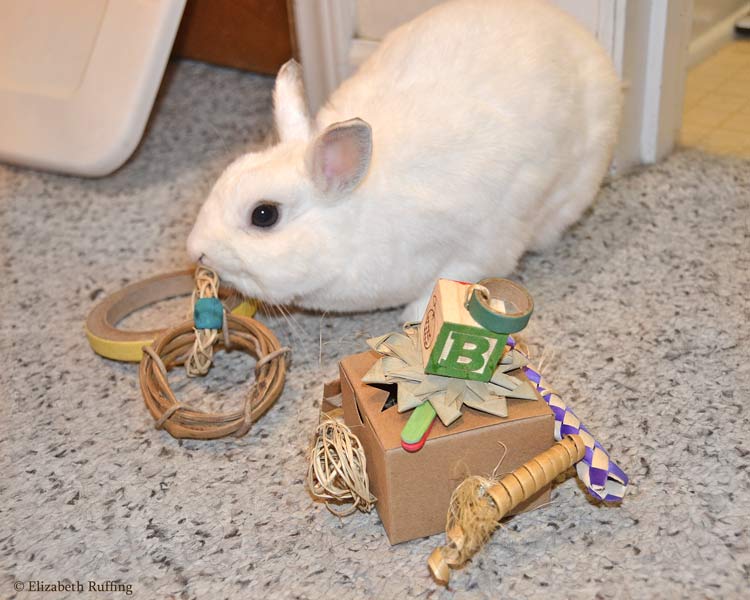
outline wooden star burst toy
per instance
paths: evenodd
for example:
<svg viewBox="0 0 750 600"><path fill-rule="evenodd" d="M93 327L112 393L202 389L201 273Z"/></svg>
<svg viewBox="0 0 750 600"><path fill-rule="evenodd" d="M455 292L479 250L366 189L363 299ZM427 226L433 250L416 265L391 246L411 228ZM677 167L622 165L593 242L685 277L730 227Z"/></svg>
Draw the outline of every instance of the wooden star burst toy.
<svg viewBox="0 0 750 600"><path fill-rule="evenodd" d="M397 384L397 403L399 413L415 409L401 434L403 449L414 452L422 448L437 416L446 427L462 416L461 409L463 405L501 417L508 417L507 398L534 400L537 396L530 382L510 375L527 364L522 355L513 348L506 349L508 335L519 331L526 326L533 310L533 300L524 288L506 279L488 279L475 284L439 279L421 323L407 324L403 333L391 333L368 340L368 345L382 356L362 379L367 384Z"/></svg>

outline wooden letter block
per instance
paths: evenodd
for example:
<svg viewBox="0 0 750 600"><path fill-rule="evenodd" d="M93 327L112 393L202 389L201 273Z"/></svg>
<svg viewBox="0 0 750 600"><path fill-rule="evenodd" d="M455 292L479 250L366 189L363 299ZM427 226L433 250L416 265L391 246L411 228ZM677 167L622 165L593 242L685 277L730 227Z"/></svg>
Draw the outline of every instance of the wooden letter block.
<svg viewBox="0 0 750 600"><path fill-rule="evenodd" d="M491 332L476 322L465 306L470 284L439 278L420 326L420 336L424 369L426 373L485 382L489 381L503 353L507 339L507 334Z"/></svg>

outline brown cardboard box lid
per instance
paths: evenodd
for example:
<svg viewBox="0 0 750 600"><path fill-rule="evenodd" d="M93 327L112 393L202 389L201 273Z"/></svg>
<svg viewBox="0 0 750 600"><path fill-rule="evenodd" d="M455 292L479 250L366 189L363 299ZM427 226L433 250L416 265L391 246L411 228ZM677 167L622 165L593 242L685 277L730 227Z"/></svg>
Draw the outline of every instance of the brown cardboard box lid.
<svg viewBox="0 0 750 600"><path fill-rule="evenodd" d="M359 408L364 419L379 426L373 428L380 444L384 450L401 449L400 433L410 416L411 411L399 414L395 406L384 411L382 409L389 395L388 391L372 385L362 384L358 389ZM464 406L461 417L447 428L437 418L427 440L459 434L465 431L525 419L549 416L551 411L545 402L519 399L508 399L508 417L502 418ZM380 356L373 350L350 356L342 361L342 367L352 383L359 382ZM520 371L512 374L520 378L526 378Z"/></svg>

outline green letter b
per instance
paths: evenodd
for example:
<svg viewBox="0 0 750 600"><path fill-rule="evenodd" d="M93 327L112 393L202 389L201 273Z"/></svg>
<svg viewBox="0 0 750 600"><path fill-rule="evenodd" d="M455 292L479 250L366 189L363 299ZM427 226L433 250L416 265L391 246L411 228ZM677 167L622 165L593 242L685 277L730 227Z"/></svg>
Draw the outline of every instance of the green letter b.
<svg viewBox="0 0 750 600"><path fill-rule="evenodd" d="M442 366L453 369L454 368L462 371L469 372L480 370L485 366L485 355L490 348L490 342L486 337L453 331L446 342L452 342L448 354L440 362Z"/></svg>

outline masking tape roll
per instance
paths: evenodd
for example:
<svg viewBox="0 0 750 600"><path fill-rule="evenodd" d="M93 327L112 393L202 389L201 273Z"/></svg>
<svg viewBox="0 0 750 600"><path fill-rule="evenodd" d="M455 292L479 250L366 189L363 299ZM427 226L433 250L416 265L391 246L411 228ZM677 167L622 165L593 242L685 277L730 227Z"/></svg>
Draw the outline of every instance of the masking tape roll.
<svg viewBox="0 0 750 600"><path fill-rule="evenodd" d="M533 311L533 299L527 290L519 284L503 278L491 278L480 281L473 289L466 305L471 316L481 325L492 332L509 334L518 332L525 328ZM501 310L493 305L493 301L499 301L507 309ZM485 289L490 297L480 291Z"/></svg>
<svg viewBox="0 0 750 600"><path fill-rule="evenodd" d="M86 335L94 352L108 359L130 362L139 362L143 356L142 347L151 344L165 329L142 331L127 331L116 328L116 324L130 314L152 304L172 298L191 294L194 287L193 269L159 275L129 285L102 300L89 314L85 326ZM234 316L251 317L256 313L257 305L255 300L242 300L234 295L221 298Z"/></svg>

